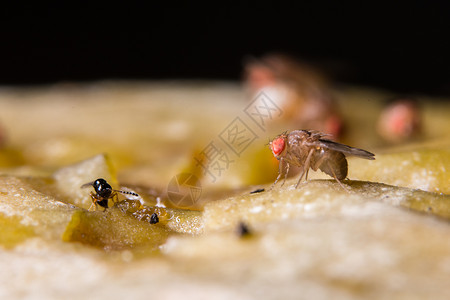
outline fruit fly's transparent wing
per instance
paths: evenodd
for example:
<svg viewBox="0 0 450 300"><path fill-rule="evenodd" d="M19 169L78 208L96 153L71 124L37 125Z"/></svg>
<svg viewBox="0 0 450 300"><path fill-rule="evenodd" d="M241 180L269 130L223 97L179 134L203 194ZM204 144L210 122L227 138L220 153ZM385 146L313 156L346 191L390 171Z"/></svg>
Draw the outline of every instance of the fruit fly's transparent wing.
<svg viewBox="0 0 450 300"><path fill-rule="evenodd" d="M81 188L93 187L95 181L91 181L93 182L89 182L82 185L81 185L80 189Z"/></svg>
<svg viewBox="0 0 450 300"><path fill-rule="evenodd" d="M340 152L346 155L355 156L366 159L372 160L376 159L373 157L376 155L368 151L361 149L352 147L325 139L320 139L319 141L321 147L332 150Z"/></svg>

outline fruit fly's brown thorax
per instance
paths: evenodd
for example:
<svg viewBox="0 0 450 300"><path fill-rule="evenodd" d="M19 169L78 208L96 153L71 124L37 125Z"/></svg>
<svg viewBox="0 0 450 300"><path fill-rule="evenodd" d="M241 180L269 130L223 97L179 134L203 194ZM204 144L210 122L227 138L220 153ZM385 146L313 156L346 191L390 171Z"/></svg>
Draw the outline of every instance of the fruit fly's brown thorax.
<svg viewBox="0 0 450 300"><path fill-rule="evenodd" d="M323 137L323 135L314 131L300 130L295 130L297 131L292 131L290 134L290 136L295 137L295 138L300 140L307 145L312 145L312 144L317 142L322 135Z"/></svg>
<svg viewBox="0 0 450 300"><path fill-rule="evenodd" d="M304 130L298 130L293 132L294 133L299 137L302 139L306 139L310 137L311 137L311 132Z"/></svg>

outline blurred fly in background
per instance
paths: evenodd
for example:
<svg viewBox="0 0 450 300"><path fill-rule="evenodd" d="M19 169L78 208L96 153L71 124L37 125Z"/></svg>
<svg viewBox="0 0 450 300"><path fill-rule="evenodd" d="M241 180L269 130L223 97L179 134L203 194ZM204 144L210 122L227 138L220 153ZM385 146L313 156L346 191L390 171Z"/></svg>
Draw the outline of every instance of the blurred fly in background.
<svg viewBox="0 0 450 300"><path fill-rule="evenodd" d="M294 58L281 54L270 54L264 56L259 59L253 58L247 60L245 66L245 85L251 99L263 91L283 112L283 121L293 128L300 128L316 130L331 135L333 139L337 139L342 134L343 128L343 121L341 117L335 100L328 83L322 75L309 65L296 60Z"/></svg>
<svg viewBox="0 0 450 300"><path fill-rule="evenodd" d="M401 97L393 100L385 106L379 117L377 124L377 133L386 141L392 143L399 143L406 142L416 137L421 133L422 127L422 114L421 109L416 100L409 97Z"/></svg>

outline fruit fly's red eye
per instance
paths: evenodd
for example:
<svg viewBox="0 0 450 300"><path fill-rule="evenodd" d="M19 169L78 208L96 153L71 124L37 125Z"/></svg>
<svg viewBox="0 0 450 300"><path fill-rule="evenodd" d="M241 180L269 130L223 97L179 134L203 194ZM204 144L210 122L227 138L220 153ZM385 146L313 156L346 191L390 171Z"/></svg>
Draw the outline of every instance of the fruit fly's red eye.
<svg viewBox="0 0 450 300"><path fill-rule="evenodd" d="M273 153L275 156L279 156L283 151L285 147L285 140L281 137L274 139L271 143L271 149Z"/></svg>

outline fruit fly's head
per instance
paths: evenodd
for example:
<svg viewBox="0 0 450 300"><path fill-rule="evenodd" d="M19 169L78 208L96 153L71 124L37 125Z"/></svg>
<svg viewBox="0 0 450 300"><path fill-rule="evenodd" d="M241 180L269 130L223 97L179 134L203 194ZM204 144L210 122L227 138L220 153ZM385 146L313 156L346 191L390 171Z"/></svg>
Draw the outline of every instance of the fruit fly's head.
<svg viewBox="0 0 450 300"><path fill-rule="evenodd" d="M277 137L269 143L270 147L271 150L275 157L278 158L280 157L284 150L286 145L286 137L285 135L281 135Z"/></svg>

